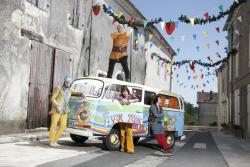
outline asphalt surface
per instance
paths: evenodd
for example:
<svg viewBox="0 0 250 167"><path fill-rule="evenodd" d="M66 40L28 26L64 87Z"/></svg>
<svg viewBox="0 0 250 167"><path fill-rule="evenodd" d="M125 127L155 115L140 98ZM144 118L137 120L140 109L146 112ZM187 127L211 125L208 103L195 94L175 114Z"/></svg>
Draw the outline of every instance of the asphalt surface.
<svg viewBox="0 0 250 167"><path fill-rule="evenodd" d="M39 167L66 167L70 166L79 167L124 167L122 166L131 167L151 167L155 166L164 167L178 167L182 166L189 167L226 167L228 166L226 162L217 147L215 143L213 138L209 132L188 132L186 141L178 141L174 149L174 156L170 157L161 152L159 147L154 139L145 139L141 140L137 146L135 146L135 154L129 154L116 151L108 151L103 148L101 141L90 142L83 144L78 144L68 141L64 141L61 148L70 146L80 148L84 150L88 150L88 153L75 156L74 157L66 158L39 165Z"/></svg>

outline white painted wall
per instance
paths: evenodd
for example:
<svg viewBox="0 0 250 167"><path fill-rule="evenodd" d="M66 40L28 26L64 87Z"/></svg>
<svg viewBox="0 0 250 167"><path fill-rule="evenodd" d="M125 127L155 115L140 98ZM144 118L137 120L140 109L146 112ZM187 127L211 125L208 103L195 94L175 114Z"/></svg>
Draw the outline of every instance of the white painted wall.
<svg viewBox="0 0 250 167"><path fill-rule="evenodd" d="M157 46L153 44L151 49L149 48L150 44L150 42L149 42L146 44L148 49L146 55L147 68L146 72L145 85L161 89L170 90L170 76L171 75L167 74L167 66L164 62L164 64L162 64L162 61L157 61L157 59L155 56L153 60L151 58L151 54L154 52L159 53L159 55L163 58L170 60L168 56L164 53L161 51L158 52L158 48Z"/></svg>

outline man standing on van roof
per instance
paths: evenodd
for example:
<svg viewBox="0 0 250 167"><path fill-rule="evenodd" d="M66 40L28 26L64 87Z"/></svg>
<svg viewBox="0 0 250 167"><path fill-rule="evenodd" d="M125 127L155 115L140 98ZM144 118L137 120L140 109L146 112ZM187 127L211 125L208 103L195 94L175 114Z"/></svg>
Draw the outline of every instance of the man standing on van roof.
<svg viewBox="0 0 250 167"><path fill-rule="evenodd" d="M112 51L110 55L109 62L109 66L108 71L107 78L112 78L114 68L116 63L121 63L122 66L125 73L126 81L129 82L130 80L129 70L128 65L127 59L128 59L127 49L129 40L129 33L125 31L123 26L119 24L117 27L117 31L119 32L112 33L111 36L113 40L113 46Z"/></svg>
<svg viewBox="0 0 250 167"><path fill-rule="evenodd" d="M86 96L81 92L74 90L73 91L70 87L72 82L72 80L70 77L66 76L64 78L64 83L62 87L59 86L55 88L55 89L51 98L52 106L52 108L49 114L51 114L51 118L50 135L50 146L53 147L59 146L59 144L57 144L58 140L60 137L66 126L67 120L67 114L69 111L69 100L72 94L77 95L84 97ZM59 123L60 121L60 125L58 129L57 128L58 121Z"/></svg>

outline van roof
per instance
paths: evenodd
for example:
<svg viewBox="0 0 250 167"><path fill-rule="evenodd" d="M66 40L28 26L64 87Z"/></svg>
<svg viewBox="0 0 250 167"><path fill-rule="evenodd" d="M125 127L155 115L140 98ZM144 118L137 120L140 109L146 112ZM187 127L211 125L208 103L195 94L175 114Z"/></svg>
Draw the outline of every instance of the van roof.
<svg viewBox="0 0 250 167"><path fill-rule="evenodd" d="M147 90L150 91L156 92L159 93L166 95L179 97L181 96L174 93L172 93L166 90L162 89L155 88L139 84L128 82L123 81L119 80L112 79L108 78L100 77L95 77L91 76L89 77L81 77L75 80L86 79L95 79L100 80L106 83L113 84L125 85L137 87L142 87Z"/></svg>

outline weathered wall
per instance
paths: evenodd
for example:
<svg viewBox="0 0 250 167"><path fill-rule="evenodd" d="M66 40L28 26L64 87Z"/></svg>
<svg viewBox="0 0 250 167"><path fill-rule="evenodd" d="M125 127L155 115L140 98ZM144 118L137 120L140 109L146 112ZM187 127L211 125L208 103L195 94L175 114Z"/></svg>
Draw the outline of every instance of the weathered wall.
<svg viewBox="0 0 250 167"><path fill-rule="evenodd" d="M215 103L201 103L203 104L199 104L199 124L202 125L207 126L211 123L217 122L217 117L216 112L217 104Z"/></svg>

